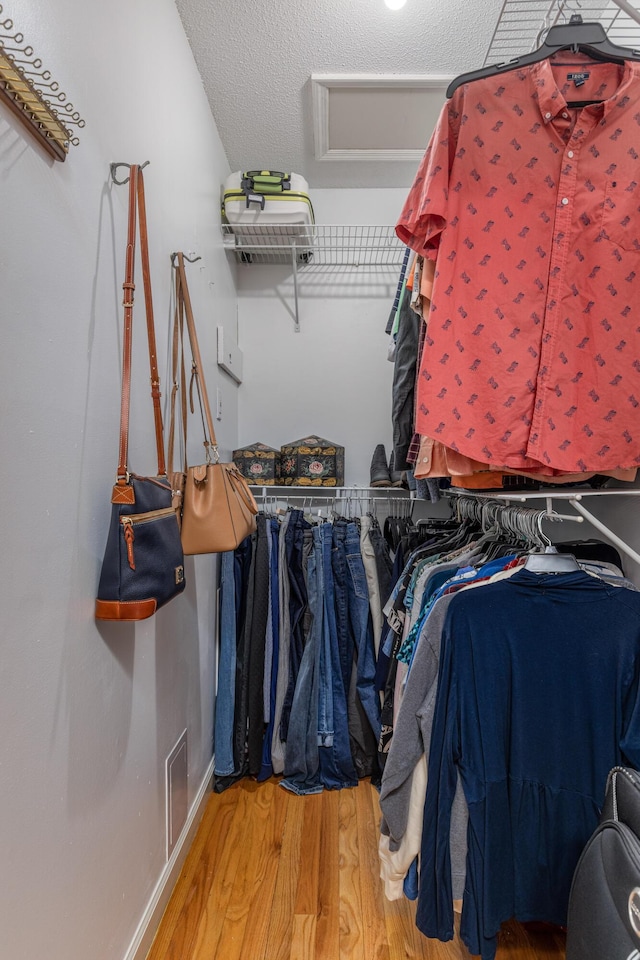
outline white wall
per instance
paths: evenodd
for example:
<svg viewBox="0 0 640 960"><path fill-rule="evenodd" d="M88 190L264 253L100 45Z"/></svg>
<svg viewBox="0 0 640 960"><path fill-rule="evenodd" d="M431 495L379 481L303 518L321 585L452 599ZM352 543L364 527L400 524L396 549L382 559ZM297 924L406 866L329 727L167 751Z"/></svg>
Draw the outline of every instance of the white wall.
<svg viewBox="0 0 640 960"><path fill-rule="evenodd" d="M393 367L387 360L388 336L384 333L396 289L399 267L383 270L332 268L300 270L299 277L299 334L294 331L294 295L290 268L280 266L251 264L238 266L239 316L239 340L244 353L244 378L239 393L239 435L241 446L260 441L276 447L314 432L345 447L345 484L368 485L371 457L376 444L385 443L387 457L391 451L391 391ZM311 192L317 224L396 224L407 190L403 189L320 189Z"/></svg>
<svg viewBox="0 0 640 960"><path fill-rule="evenodd" d="M211 556L186 561L187 592L139 625L96 624L93 605L110 512L109 497L117 463L122 296L127 190L109 182L110 161L152 162L145 172L155 304L161 371L166 371L171 251L182 249L200 253L202 262L188 268L204 356L213 356L215 322L236 333L235 282L219 240L219 185L229 170L173 0L113 0L105 5L74 0L22 0L5 8L87 122L65 163L53 162L0 103L0 272L2 291L0 338L0 400L3 416L0 468L3 508L0 584L2 616L2 692L0 698L0 905L1 955L9 960L122 960L165 867L164 759L184 728L189 732L189 803L203 783L212 755L216 567ZM138 271L130 463L139 472L155 472L141 276ZM225 414L219 437L227 452L237 441L236 386L208 362L210 393L222 386ZM196 439L192 460L202 454Z"/></svg>

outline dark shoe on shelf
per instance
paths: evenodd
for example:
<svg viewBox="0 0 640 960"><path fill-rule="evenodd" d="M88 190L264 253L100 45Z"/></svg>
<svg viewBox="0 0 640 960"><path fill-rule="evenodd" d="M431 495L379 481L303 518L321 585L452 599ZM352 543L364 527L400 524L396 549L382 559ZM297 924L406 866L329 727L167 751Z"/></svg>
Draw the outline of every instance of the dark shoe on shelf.
<svg viewBox="0 0 640 960"><path fill-rule="evenodd" d="M395 463L394 452L392 451L390 458L389 465L390 485L393 487L403 487L408 486L403 478L403 471L395 471Z"/></svg>
<svg viewBox="0 0 640 960"><path fill-rule="evenodd" d="M391 479L387 462L384 444L378 444L375 448L371 463L370 474L370 487L386 487L391 486Z"/></svg>

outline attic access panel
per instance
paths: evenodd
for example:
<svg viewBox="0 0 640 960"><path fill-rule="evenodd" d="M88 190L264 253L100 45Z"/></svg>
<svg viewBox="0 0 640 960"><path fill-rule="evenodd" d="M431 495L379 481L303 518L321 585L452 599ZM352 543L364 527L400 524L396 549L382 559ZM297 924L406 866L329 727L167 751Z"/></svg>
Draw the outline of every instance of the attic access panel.
<svg viewBox="0 0 640 960"><path fill-rule="evenodd" d="M426 142L435 126L446 97L446 89L452 77L413 75L325 75L313 74L311 78L313 103L315 159L325 161L406 161L419 162L423 155Z"/></svg>

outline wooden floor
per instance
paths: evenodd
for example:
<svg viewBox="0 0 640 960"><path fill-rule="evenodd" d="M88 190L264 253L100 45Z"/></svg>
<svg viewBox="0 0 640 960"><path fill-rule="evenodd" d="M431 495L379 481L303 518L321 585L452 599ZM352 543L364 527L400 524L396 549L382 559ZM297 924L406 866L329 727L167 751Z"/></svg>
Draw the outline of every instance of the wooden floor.
<svg viewBox="0 0 640 960"><path fill-rule="evenodd" d="M406 960L459 960L470 956L458 939L445 943L424 938L414 925L415 905L409 901L386 901L379 876L377 845L379 814L376 790L365 780L358 787L300 798L286 791L273 780L259 785L246 779L220 795L213 794L147 960ZM525 930L513 922L501 932L497 960L559 960L565 956L562 933Z"/></svg>

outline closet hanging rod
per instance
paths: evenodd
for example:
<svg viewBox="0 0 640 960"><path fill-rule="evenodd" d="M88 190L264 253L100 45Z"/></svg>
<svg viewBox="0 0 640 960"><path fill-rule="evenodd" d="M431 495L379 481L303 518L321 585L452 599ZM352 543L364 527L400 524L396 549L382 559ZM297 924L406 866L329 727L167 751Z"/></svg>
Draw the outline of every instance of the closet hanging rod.
<svg viewBox="0 0 640 960"><path fill-rule="evenodd" d="M380 494L370 494L331 496L310 494L304 495L300 494L288 495L290 494L264 493L259 493L254 491L254 497L261 500L266 499L281 501L293 500L298 501L333 503L344 501L355 501L360 502L372 500L406 504L415 502L414 500L406 497L390 496L384 496Z"/></svg>
<svg viewBox="0 0 640 960"><path fill-rule="evenodd" d="M286 485L278 484L270 485L249 483L254 495L258 495L257 490L261 491L262 495L273 495L276 491L286 496L289 491L295 491L301 496L327 496L340 493L356 495L369 494L374 494L386 499L389 495L388 491L393 490L392 496L398 499L410 499L410 491L403 488L380 487L376 488L363 485L359 486L309 487L298 485Z"/></svg>
<svg viewBox="0 0 640 960"><path fill-rule="evenodd" d="M490 492L457 490L451 488L446 491L448 496L463 496L471 498L488 499L493 499L501 501L509 501L524 502L537 499L560 499L572 501L579 501L585 498L608 496L640 496L640 489L634 488L627 490L617 488L611 489L571 491L567 490L545 490L520 493L514 493L494 491Z"/></svg>
<svg viewBox="0 0 640 960"><path fill-rule="evenodd" d="M468 493L460 492L455 491L456 499L461 501L465 498L471 502L479 502L483 504L490 504L495 508L499 508L505 512L510 510L526 512L536 516L553 522L568 521L582 523L584 518L577 516L558 513L547 505L547 509L543 510L534 510L530 508L516 506L507 502L502 502L498 499L489 495L484 497L476 495L472 492ZM428 519L417 523L429 523Z"/></svg>
<svg viewBox="0 0 640 960"><path fill-rule="evenodd" d="M615 489L611 490L573 492L569 491L550 492L546 491L522 494L484 494L472 491L466 493L449 490L450 494L479 499L497 499L507 503L511 501L520 502L537 499L546 499L548 511L552 506L552 500L557 499L567 501L578 513L582 519L587 521L604 535L626 555L636 563L640 564L640 554L585 507L581 501L586 498L597 496L622 496L631 497L640 496L640 489L624 490Z"/></svg>

